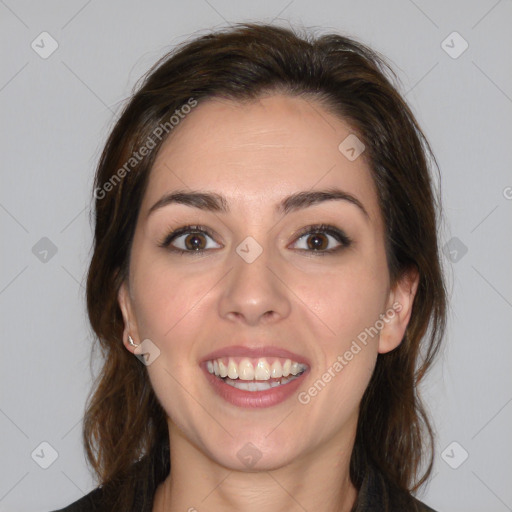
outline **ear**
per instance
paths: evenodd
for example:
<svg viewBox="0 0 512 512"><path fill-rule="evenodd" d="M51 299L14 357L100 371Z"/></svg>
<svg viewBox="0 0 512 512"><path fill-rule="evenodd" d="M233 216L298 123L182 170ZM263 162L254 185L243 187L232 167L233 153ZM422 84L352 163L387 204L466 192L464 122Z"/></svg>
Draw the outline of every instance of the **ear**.
<svg viewBox="0 0 512 512"><path fill-rule="evenodd" d="M118 292L118 301L123 317L124 322L123 343L127 349L133 354L135 349L128 341L128 335L130 335L136 344L140 344L137 324L133 309L132 300L130 296L128 284L124 280Z"/></svg>
<svg viewBox="0 0 512 512"><path fill-rule="evenodd" d="M404 336L412 311L413 304L419 282L419 274L416 268L412 268L405 271L390 291L386 310L381 316L384 325L380 333L378 349L378 353L386 353L393 350L399 346Z"/></svg>

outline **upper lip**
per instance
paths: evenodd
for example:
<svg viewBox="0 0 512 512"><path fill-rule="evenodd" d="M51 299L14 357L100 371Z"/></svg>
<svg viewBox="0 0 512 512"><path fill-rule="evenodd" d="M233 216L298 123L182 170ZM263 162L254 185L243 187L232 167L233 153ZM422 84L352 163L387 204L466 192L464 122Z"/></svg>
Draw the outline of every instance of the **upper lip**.
<svg viewBox="0 0 512 512"><path fill-rule="evenodd" d="M223 357L236 356L245 356L249 358L279 357L287 359L310 366L309 360L305 357L280 347L269 345L255 348L241 345L232 345L234 346L224 347L211 352L202 358L201 363Z"/></svg>

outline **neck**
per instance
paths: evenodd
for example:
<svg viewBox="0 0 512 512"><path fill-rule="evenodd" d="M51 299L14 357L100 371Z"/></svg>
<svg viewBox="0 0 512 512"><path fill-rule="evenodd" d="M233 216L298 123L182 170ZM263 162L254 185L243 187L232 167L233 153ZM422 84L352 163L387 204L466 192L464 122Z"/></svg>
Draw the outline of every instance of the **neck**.
<svg viewBox="0 0 512 512"><path fill-rule="evenodd" d="M204 510L211 512L229 511L260 512L265 509L277 512L301 512L314 510L321 512L350 512L357 497L357 491L350 480L349 471L350 458L353 442L338 443L338 449L333 449L332 444L318 446L311 452L281 467L266 471L253 472L232 470L218 464L185 439L182 433L174 426L170 425L170 442L171 472L164 482L160 485L155 496L153 512L164 512L186 511L193 512Z"/></svg>

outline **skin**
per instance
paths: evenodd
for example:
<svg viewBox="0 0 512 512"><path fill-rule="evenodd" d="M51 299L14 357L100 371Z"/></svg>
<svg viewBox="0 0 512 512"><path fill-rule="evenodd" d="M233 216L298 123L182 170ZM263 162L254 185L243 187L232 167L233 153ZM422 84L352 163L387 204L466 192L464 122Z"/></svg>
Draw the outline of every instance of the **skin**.
<svg viewBox="0 0 512 512"><path fill-rule="evenodd" d="M358 493L349 479L349 461L355 437L360 401L370 379L378 355L399 346L409 320L418 278L410 272L391 288L384 247L384 227L375 188L364 154L351 162L337 148L352 131L349 125L313 100L274 94L245 104L219 99L203 101L191 112L162 147L153 166L134 235L128 280L120 289L119 302L125 321L124 339L127 350L135 351L126 341L129 333L137 344L148 338L160 349L160 356L147 368L153 388L168 416L171 462L171 473L156 492L153 511L203 510L216 511L350 511ZM253 346L277 345L309 358L311 368L298 392L307 391L352 343L359 333L371 326L397 301L402 307L351 361L306 405L299 403L296 394L276 406L251 410L228 404L212 390L198 364L212 350L236 344ZM208 212L178 204L167 205L148 216L149 209L165 194L178 189L209 190L226 196L231 213ZM369 216L349 201L327 201L282 216L273 210L283 197L296 192L325 189L335 185L359 199ZM216 236L203 235L204 254L179 255L157 245L170 231L189 224L207 225ZM344 231L354 242L337 253L318 255L306 243L313 235L297 236L300 229L316 223L326 223ZM261 255L249 265L234 250L249 235L264 249ZM263 454L254 468L248 469L236 455L249 441ZM329 235L323 235L324 249L341 245ZM186 235L172 242L183 250Z"/></svg>

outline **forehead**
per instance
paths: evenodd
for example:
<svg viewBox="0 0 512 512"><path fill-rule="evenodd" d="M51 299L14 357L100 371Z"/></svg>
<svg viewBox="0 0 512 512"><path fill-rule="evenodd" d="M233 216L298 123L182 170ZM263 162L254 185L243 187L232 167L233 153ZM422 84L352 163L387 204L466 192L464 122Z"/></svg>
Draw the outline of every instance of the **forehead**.
<svg viewBox="0 0 512 512"><path fill-rule="evenodd" d="M234 209L251 208L252 212L274 206L283 197L298 191L338 187L357 197L364 203L371 217L379 216L375 187L364 154L352 161L340 151L339 146L353 131L345 121L330 113L315 100L281 95L274 95L243 103L220 99L210 99L201 103L181 121L160 149L152 169L143 205L146 210L165 193L175 189L189 189L214 191L226 196Z"/></svg>

